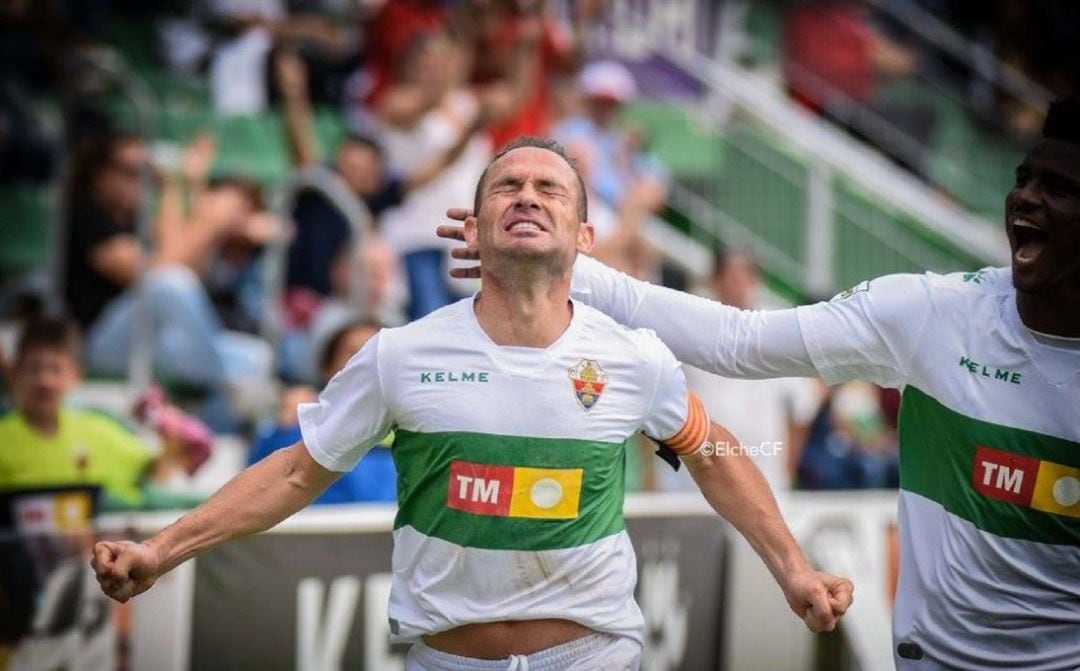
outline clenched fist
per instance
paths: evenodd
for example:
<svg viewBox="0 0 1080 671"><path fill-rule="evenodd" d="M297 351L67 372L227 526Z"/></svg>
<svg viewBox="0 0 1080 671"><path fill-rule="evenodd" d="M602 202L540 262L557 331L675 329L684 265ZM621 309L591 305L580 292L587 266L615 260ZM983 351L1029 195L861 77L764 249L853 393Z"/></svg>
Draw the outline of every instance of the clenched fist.
<svg viewBox="0 0 1080 671"><path fill-rule="evenodd" d="M792 611L802 619L809 630L815 633L834 630L840 619L852 604L854 587L850 580L826 573L813 571L805 571L789 576L783 588L784 594Z"/></svg>
<svg viewBox="0 0 1080 671"><path fill-rule="evenodd" d="M119 542L98 542L95 546L91 563L103 592L108 596L122 603L149 589L163 572L161 560L156 550L147 545L126 541Z"/></svg>

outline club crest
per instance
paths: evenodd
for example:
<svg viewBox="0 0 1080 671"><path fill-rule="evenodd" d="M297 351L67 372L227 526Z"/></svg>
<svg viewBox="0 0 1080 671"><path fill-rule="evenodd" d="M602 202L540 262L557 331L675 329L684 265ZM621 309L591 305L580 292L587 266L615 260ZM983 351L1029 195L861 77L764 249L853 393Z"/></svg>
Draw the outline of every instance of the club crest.
<svg viewBox="0 0 1080 671"><path fill-rule="evenodd" d="M600 397L608 381L608 376L596 360L583 359L574 366L570 367L568 371L574 393L578 401L585 410L590 410Z"/></svg>

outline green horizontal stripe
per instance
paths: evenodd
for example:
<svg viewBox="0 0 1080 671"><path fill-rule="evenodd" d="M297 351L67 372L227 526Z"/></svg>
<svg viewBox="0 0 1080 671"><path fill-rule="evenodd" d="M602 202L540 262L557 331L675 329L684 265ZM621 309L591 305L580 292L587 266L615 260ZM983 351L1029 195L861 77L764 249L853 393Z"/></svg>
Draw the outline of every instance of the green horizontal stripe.
<svg viewBox="0 0 1080 671"><path fill-rule="evenodd" d="M1080 467L1080 443L1021 429L999 425L971 418L950 409L917 388L909 386L904 391L900 414L901 488L938 502L949 512L970 522L983 531L1004 537L1056 544L1080 546L1080 519L1041 511L984 496L974 489L972 482L976 447L983 446L1074 467Z"/></svg>
<svg viewBox="0 0 1080 671"><path fill-rule="evenodd" d="M624 528L622 513L625 483L626 443L541 438L457 432L420 433L398 430L392 451L398 474L399 509L395 521L395 529L408 525L427 535L468 547L492 549L533 551L577 547L617 533ZM490 465L541 468L580 468L584 469L578 517L574 519L544 519L504 517L471 513L447 507L450 462L459 460Z"/></svg>

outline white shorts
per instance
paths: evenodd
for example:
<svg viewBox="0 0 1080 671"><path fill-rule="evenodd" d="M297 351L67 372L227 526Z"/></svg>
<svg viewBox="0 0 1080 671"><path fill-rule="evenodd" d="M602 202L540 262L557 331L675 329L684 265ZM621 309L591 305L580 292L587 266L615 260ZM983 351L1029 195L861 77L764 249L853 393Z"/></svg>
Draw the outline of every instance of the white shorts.
<svg viewBox="0 0 1080 671"><path fill-rule="evenodd" d="M421 641L414 644L407 654L404 671L595 671L599 669L606 671L638 671L641 659L642 646L631 638L596 633L528 655L513 655L505 659L493 660L477 659L455 655L433 649Z"/></svg>

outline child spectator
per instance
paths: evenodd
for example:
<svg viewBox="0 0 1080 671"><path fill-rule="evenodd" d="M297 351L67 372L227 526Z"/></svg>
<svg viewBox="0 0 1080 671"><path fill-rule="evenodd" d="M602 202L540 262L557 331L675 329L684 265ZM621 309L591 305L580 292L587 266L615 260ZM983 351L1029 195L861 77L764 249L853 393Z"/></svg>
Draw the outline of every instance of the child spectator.
<svg viewBox="0 0 1080 671"><path fill-rule="evenodd" d="M131 433L117 421L98 412L65 407L65 398L80 380L79 341L76 327L67 320L39 319L28 324L18 344L11 380L15 409L0 420L0 489L83 484L102 486L105 497L105 506L136 507L142 500L141 486L147 482L164 483L178 473L190 471L192 466L181 441L163 441L163 452L157 458Z"/></svg>

